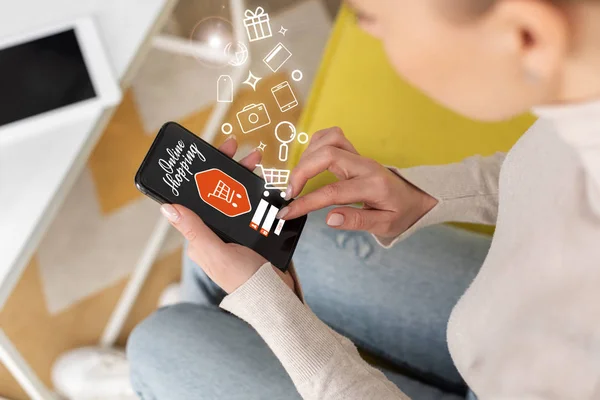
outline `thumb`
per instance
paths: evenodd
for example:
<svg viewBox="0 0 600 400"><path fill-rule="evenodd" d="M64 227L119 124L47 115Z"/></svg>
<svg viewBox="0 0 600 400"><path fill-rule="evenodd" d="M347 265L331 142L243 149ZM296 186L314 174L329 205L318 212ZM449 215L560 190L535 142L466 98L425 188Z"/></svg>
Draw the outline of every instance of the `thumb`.
<svg viewBox="0 0 600 400"><path fill-rule="evenodd" d="M327 225L333 228L342 230L365 231L375 234L380 234L386 231L391 223L392 217L391 212L378 210L371 210L352 207L340 207L333 210L328 213L326 221Z"/></svg>
<svg viewBox="0 0 600 400"><path fill-rule="evenodd" d="M176 228L188 241L191 246L209 246L216 248L224 246L224 242L205 224L199 216L184 206L178 205L163 204L161 207L162 214L168 219L172 226Z"/></svg>

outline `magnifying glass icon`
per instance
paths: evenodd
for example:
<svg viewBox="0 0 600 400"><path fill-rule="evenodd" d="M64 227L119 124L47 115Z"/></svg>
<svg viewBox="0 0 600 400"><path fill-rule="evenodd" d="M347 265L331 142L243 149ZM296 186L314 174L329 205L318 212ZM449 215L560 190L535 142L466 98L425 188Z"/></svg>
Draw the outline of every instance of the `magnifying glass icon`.
<svg viewBox="0 0 600 400"><path fill-rule="evenodd" d="M279 160L283 162L288 161L289 148L288 144L292 142L295 138L297 133L295 127L291 122L283 121L276 126L275 131L275 135L277 139L281 144L279 150Z"/></svg>

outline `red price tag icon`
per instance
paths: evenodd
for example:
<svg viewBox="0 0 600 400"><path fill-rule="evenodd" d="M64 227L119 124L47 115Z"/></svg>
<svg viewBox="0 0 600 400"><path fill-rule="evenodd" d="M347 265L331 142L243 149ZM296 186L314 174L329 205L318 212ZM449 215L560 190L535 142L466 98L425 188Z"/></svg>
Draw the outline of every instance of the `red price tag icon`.
<svg viewBox="0 0 600 400"><path fill-rule="evenodd" d="M211 169L196 174L195 179L200 196L202 200L211 206L229 217L236 217L250 212L252 208L246 188L239 182L220 170L216 169Z"/></svg>

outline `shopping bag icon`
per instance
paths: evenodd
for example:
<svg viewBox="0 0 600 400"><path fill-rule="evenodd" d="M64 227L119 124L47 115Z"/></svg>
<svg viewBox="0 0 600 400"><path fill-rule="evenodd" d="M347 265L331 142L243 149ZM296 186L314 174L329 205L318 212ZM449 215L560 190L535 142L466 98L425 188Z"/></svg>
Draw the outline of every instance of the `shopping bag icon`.
<svg viewBox="0 0 600 400"><path fill-rule="evenodd" d="M199 194L203 201L229 217L236 217L250 212L252 208L246 188L239 182L222 171L217 169L210 169L196 174L195 179Z"/></svg>

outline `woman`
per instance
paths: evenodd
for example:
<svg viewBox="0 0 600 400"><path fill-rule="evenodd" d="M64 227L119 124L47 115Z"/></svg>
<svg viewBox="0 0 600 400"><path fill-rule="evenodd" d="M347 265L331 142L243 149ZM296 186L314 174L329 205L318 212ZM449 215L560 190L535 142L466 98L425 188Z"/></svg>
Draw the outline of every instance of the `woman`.
<svg viewBox="0 0 600 400"><path fill-rule="evenodd" d="M291 219L332 205L362 202L365 208L339 207L329 211L325 219L330 228L372 232L383 246L389 247L423 227L447 221L496 223L497 229L483 266L453 311L448 326L448 344L454 365L471 390L481 399L600 399L600 159L600 2L557 0L352 0L363 28L382 40L391 61L398 72L439 102L469 117L487 121L508 118L532 108L540 119L507 155L500 154L487 158L475 157L453 165L391 170L359 155L338 128L317 132L291 176L287 197L297 196L310 178L329 169L340 181L299 199L280 212L280 218ZM340 263L325 282L301 275L298 283L292 275L281 273L249 249L222 243L193 213L179 206L165 205L162 212L189 241L188 254L227 295L219 306L249 323L264 340L290 376L300 396L306 399L405 399L410 392L416 398L434 398L442 394L414 389L414 380L382 373L363 361L351 342L328 327L301 301L299 282L307 292L318 293L319 284L326 287L317 306L329 320L342 320L335 307L359 312L369 324L373 313L384 310L375 334L359 320L339 324L363 345L388 360L397 361L395 354L407 355L406 370L428 372L415 377L432 385L440 381L450 392L456 379L443 356L436 360L438 340L415 356L404 336L411 324L396 323L390 305L404 296L405 286L381 296L396 274L381 275L378 286L372 284L381 270L365 271ZM232 316L197 306L185 305L159 311L135 331L129 345L134 384L143 398L296 398L280 368L256 337L248 334L233 336L225 332L250 329ZM459 247L469 246L473 250L458 257L455 249L436 263L461 277L451 281L450 300L468 284L477 258L485 244L471 236L457 238L444 230L408 239L394 259L398 263L415 262L417 251L426 255L449 241ZM337 278L345 289L346 268L362 279L381 307L363 307L360 298L325 306L339 300ZM219 298L207 279L199 278L204 294ZM416 302L406 297L399 311L421 310ZM243 162L251 169L259 159L254 153ZM231 156L236 148L231 140L221 149ZM385 340L392 335L403 345L396 347ZM423 328L421 344L434 336ZM178 345L160 337L183 341ZM438 309L429 312L435 320Z"/></svg>

